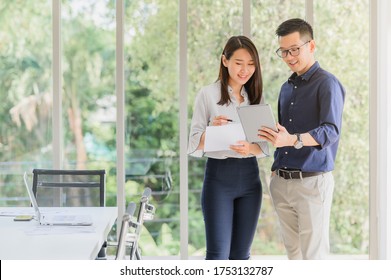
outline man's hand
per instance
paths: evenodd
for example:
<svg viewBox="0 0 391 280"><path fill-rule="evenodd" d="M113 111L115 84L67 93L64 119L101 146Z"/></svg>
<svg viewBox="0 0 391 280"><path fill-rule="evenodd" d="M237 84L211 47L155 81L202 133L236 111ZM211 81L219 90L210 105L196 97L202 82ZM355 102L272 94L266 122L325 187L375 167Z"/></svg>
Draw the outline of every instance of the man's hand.
<svg viewBox="0 0 391 280"><path fill-rule="evenodd" d="M278 122L277 125L278 132L266 127L262 127L262 128L258 130L258 135L261 140L265 140L271 143L276 148L288 146L293 146L295 141L296 141L296 136L294 135L289 134L285 127L281 126Z"/></svg>

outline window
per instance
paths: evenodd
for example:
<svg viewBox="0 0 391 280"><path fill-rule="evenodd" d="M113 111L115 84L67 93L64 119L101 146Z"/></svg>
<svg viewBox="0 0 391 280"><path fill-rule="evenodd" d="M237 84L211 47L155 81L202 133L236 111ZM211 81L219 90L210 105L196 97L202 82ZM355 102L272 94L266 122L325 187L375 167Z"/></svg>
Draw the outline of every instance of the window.
<svg viewBox="0 0 391 280"><path fill-rule="evenodd" d="M179 119L179 58L179 1L142 0L137 1L125 1L125 81L125 110L126 136L124 149L126 158L126 202L137 202L145 186L153 190L152 202L157 209L154 221L145 224L143 235L149 246L142 248L145 256L178 256L180 251L179 175L181 171L179 160L179 136L185 135L187 131L180 131L179 124L184 121L190 124L195 96L202 86L212 83L217 79L221 52L229 36L243 34L243 0L187 0L187 27L188 120ZM17 0L0 4L0 93L2 97L0 132L0 206L28 205L21 174L28 169L53 167L53 133L52 44L52 25L51 0L20 4ZM369 0L343 2L333 0L328 2L312 1L317 57L322 67L336 75L347 89L342 137L334 175L336 182L332 212L331 231L332 254L368 255L369 237L369 53ZM61 17L62 61L62 120L54 125L64 127L62 156L64 168L104 168L107 172L107 205L116 205L117 182L115 176L117 171L116 114L116 17L117 1L87 1L63 0ZM278 45L275 30L279 23L291 17L306 17L305 1L264 1L251 1L251 37L259 50L264 82L264 96L276 112L278 94L281 85L289 75L289 70L274 53ZM202 257L205 253L204 227L200 201L205 159L188 158L188 185L189 257ZM278 222L268 195L269 174L272 161L272 157L259 161L264 196L261 215L251 255L286 254L279 234Z"/></svg>
<svg viewBox="0 0 391 280"><path fill-rule="evenodd" d="M142 232L143 236L140 244L143 254L149 256L170 256L179 254L179 215L179 152L178 55L178 1L161 1L125 1L125 81L126 143L125 149L126 153L126 180L125 193L127 202L133 201L138 202L145 187L152 188L152 198L150 202L157 208L153 221L144 223L145 228Z"/></svg>
<svg viewBox="0 0 391 280"><path fill-rule="evenodd" d="M115 20L114 16L115 10L114 1L63 1L61 20L63 82L62 105L64 132L64 159L63 168L83 169L104 168L108 170L115 168L115 125L116 120L115 87Z"/></svg>
<svg viewBox="0 0 391 280"><path fill-rule="evenodd" d="M29 205L23 182L22 175L25 170L30 170L34 167L50 165L53 157L51 147L52 111L52 100L50 79L51 75L51 59L52 55L51 30L51 6L50 1L37 1L28 3L17 1L3 1L0 5L0 85L0 94L2 98L0 109L1 120L0 125L0 206L21 205Z"/></svg>
<svg viewBox="0 0 391 280"><path fill-rule="evenodd" d="M338 77L346 89L346 95L341 139L334 172L335 182L334 198L332 212L330 233L331 251L335 254L361 255L368 254L369 242L369 110L369 1L365 0L357 1L352 5L348 2L341 2L333 0L326 2L316 1L314 8L314 29L317 45L317 56L322 67L328 70Z"/></svg>

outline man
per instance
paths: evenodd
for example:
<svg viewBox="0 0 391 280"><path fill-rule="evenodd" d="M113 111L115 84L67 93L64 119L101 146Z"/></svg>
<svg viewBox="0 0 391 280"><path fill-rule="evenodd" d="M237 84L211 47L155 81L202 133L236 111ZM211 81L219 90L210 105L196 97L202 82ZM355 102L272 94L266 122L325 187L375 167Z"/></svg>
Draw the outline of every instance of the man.
<svg viewBox="0 0 391 280"><path fill-rule="evenodd" d="M280 47L276 52L293 72L287 81L282 85L278 102L278 132L263 127L259 131L260 138L269 141L276 149L274 156L270 186L271 197L280 222L283 239L287 254L289 259L325 259L329 252L329 227L334 181L332 173L341 132L342 115L345 95L345 90L336 77L321 68L314 56L316 44L314 40L312 27L305 21L301 19L291 19L282 23L276 30Z"/></svg>

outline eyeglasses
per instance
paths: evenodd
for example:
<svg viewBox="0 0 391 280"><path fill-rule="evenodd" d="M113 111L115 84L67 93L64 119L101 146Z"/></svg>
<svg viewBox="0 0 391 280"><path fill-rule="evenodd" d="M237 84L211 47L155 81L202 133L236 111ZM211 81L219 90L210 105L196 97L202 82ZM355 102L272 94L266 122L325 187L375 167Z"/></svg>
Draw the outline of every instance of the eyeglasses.
<svg viewBox="0 0 391 280"><path fill-rule="evenodd" d="M292 56L298 56L300 53L300 48L310 42L311 41L308 41L298 47L292 48L285 50L281 50L280 48L276 50L276 54L280 57L283 58L287 57L288 53Z"/></svg>

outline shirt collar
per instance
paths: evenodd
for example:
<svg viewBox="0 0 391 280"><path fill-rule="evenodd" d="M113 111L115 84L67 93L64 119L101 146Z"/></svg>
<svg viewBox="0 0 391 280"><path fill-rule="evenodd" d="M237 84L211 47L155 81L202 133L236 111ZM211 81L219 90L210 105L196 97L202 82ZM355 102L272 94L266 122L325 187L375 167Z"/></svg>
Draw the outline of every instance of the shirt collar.
<svg viewBox="0 0 391 280"><path fill-rule="evenodd" d="M244 86L242 86L241 92L241 96L245 97L244 98L244 100L247 100L248 98L247 92ZM233 91L232 87L228 85L228 92L231 98L232 96L233 98Z"/></svg>
<svg viewBox="0 0 391 280"><path fill-rule="evenodd" d="M320 67L319 63L316 61L310 68L308 71L301 75L299 77L295 71L289 78L288 81L289 83L293 83L296 78L301 77L301 80L305 80L308 81L312 76Z"/></svg>

